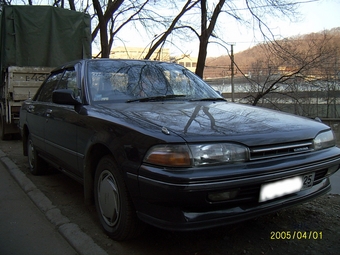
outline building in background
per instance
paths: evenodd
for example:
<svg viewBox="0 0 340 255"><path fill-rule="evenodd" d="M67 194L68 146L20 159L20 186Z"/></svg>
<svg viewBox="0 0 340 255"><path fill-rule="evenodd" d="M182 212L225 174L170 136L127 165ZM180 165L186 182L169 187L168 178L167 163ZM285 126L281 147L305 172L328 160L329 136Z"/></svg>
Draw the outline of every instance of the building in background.
<svg viewBox="0 0 340 255"><path fill-rule="evenodd" d="M197 58L193 57L192 57L189 55L181 55L183 56L176 57L176 61L175 62L185 67L190 70L190 71L195 72L197 64Z"/></svg>
<svg viewBox="0 0 340 255"><path fill-rule="evenodd" d="M134 47L126 47L120 46L112 49L110 53L110 58L119 59L144 59L144 58L147 53L148 48ZM169 61L170 61L170 56L169 49L165 48L163 48L155 51L152 55L150 59L150 60Z"/></svg>
<svg viewBox="0 0 340 255"><path fill-rule="evenodd" d="M168 62L175 62L185 67L190 70L190 71L195 72L197 64L197 58L193 57L184 54L180 56L175 57L171 57L170 54L170 50L167 48L163 48L155 51L152 55L150 59L151 60L156 60ZM112 49L110 53L110 58L117 59L144 59L147 53L147 49L146 48L138 47L128 47L120 46Z"/></svg>

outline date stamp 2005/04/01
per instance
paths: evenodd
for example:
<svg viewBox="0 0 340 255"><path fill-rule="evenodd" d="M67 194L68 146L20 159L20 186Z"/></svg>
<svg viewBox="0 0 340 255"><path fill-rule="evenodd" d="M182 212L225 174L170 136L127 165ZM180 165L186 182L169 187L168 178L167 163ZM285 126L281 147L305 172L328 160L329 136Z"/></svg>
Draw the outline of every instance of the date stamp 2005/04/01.
<svg viewBox="0 0 340 255"><path fill-rule="evenodd" d="M301 240L319 240L323 239L323 232L321 231L271 231L270 234L270 239L273 240L296 240L294 239Z"/></svg>

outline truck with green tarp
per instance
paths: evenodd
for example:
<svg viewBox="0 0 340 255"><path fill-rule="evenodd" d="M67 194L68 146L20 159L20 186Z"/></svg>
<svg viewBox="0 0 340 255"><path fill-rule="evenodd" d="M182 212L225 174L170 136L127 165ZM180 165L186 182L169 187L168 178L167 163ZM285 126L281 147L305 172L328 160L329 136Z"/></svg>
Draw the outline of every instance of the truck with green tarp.
<svg viewBox="0 0 340 255"><path fill-rule="evenodd" d="M52 69L72 60L91 58L91 26L90 15L83 13L50 6L5 6L2 10L0 20L0 95L1 131L2 139L8 139L12 134L19 133L18 124L20 107L23 101L33 96L43 81Z"/></svg>

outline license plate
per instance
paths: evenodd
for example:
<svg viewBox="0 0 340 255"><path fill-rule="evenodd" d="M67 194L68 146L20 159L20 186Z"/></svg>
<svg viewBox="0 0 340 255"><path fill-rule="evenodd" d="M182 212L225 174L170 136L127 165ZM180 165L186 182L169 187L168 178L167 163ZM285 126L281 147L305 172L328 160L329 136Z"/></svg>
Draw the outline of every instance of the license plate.
<svg viewBox="0 0 340 255"><path fill-rule="evenodd" d="M262 202L280 197L300 191L312 187L314 179L315 173L311 173L303 176L299 176L285 179L280 181L264 184L261 186L260 193L259 202Z"/></svg>

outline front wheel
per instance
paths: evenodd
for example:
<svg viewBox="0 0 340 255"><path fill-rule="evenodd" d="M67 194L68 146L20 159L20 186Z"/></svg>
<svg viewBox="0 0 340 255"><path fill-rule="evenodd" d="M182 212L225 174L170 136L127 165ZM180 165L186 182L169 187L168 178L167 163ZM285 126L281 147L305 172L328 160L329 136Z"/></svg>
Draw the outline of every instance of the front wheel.
<svg viewBox="0 0 340 255"><path fill-rule="evenodd" d="M122 175L116 165L114 159L110 156L104 156L100 161L97 167L95 175L95 185L94 189L95 195L95 203L101 224L108 235L115 240L125 240L133 238L139 235L142 229L143 224L138 219L130 198Z"/></svg>
<svg viewBox="0 0 340 255"><path fill-rule="evenodd" d="M34 175L39 175L43 174L46 170L47 166L47 163L40 157L39 156L37 152L31 137L31 134L29 134L27 140L27 144L28 160L30 172Z"/></svg>

